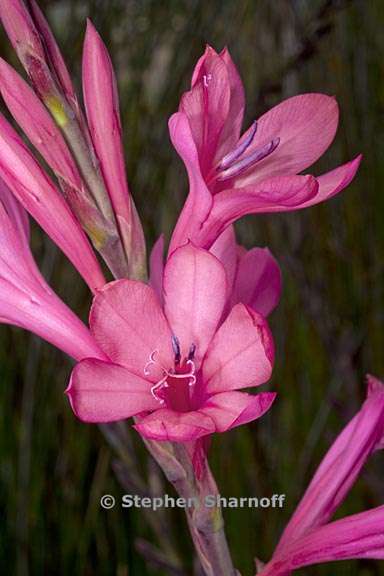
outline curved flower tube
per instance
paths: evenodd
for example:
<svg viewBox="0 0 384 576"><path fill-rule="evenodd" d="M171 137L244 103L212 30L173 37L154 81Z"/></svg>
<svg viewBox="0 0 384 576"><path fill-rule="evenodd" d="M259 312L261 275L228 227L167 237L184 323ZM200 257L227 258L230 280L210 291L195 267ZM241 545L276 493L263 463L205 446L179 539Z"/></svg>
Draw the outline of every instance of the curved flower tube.
<svg viewBox="0 0 384 576"><path fill-rule="evenodd" d="M106 285L95 297L90 316L91 332L110 361L87 359L75 366L67 392L75 414L86 422L109 422L138 415L135 427L146 438L186 442L217 432L221 432L256 419L269 409L275 397L274 393L266 392L254 395L237 391L244 388L260 385L270 379L274 358L273 341L267 324L262 316L243 304L236 304L222 320L227 294L225 269L215 256L190 244L177 250L168 260L165 266L163 280L163 309L153 288L140 282L121 280Z"/></svg>
<svg viewBox="0 0 384 576"><path fill-rule="evenodd" d="M191 90L182 96L178 112L171 117L169 124L171 140L187 169L190 189L188 197L171 240L170 252L190 239L201 247L208 248L228 225L245 214L295 210L316 204L332 197L348 185L357 171L361 156L320 177L298 175L316 161L332 143L338 124L338 107L334 98L321 94L305 94L289 98L263 115L241 136L240 134L245 104L244 92L241 80L227 49L218 54L209 46L199 60L193 73Z"/></svg>
<svg viewBox="0 0 384 576"><path fill-rule="evenodd" d="M53 292L39 272L29 248L28 241L29 229L25 212L2 181L0 179L0 321L24 328L35 333L75 359L80 360L89 356L103 359L105 356L85 325L81 321Z"/></svg>
<svg viewBox="0 0 384 576"><path fill-rule="evenodd" d="M384 385L376 378L368 376L368 396L361 409L340 434L324 458L287 526L271 560L259 573L263 576L288 576L294 570L307 565L353 558L376 558L384 559L384 505L379 507L332 522L329 521L343 501L359 475L366 461L373 452L384 447Z"/></svg>

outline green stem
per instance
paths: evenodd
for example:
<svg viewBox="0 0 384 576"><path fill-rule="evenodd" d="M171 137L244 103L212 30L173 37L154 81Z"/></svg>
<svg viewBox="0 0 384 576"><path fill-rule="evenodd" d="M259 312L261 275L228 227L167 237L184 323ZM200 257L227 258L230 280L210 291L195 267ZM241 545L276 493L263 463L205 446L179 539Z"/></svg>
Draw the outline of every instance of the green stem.
<svg viewBox="0 0 384 576"><path fill-rule="evenodd" d="M179 495L185 499L196 503L197 505L185 508L190 531L195 548L203 569L207 576L234 576L238 574L233 565L224 530L224 523L220 507L207 507L205 503L206 495L218 496L217 486L206 460L204 460L203 469L199 478L196 477L191 460L183 445L177 444L162 443L146 440L146 445Z"/></svg>

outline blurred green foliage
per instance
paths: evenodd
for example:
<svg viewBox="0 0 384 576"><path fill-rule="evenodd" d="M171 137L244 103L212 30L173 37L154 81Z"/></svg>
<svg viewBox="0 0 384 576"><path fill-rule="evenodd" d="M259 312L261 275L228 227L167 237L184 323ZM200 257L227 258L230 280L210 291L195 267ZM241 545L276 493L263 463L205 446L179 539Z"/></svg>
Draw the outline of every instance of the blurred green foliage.
<svg viewBox="0 0 384 576"><path fill-rule="evenodd" d="M384 184L384 95L383 52L384 3L380 0L333 1L329 0L211 0L54 0L42 2L75 77L79 79L85 17L90 16L110 48L119 81L129 180L150 244L164 231L168 236L186 194L184 169L168 141L167 118L176 110L181 92L187 88L193 67L207 41L218 49L228 45L244 79L248 99L246 124L282 98L302 92L318 91L336 95L341 108L341 125L334 145L313 171L325 171L363 151L364 160L359 176L350 188L331 202L299 213L249 217L238 226L239 237L246 246L268 245L282 265L285 294L271 321L277 345L277 363L271 387L279 389L279 400L269 414L260 421L214 439L210 457L222 495L248 496L287 493L285 509L225 511L227 531L236 565L243 574L253 574L253 557L268 559L282 529L326 448L361 403L365 392L364 373L384 374L384 332L383 328ZM0 331L0 510L0 570L2 574L131 575L168 574L146 562L151 554L140 554L135 543L137 537L156 543L152 530L139 510L101 510L99 496L108 492L118 497L122 491L110 467L113 457L97 427L83 425L75 419L63 394L71 365L60 353L26 333L3 326ZM34 228L33 250L51 284L72 308L85 318L91 296L63 256ZM345 514L383 503L383 454L375 454L339 514ZM343 562L304 570L307 575L371 575L384 573L379 562ZM186 560L186 573L191 574L191 549L181 511L177 511L168 518L180 553ZM133 435L134 449L145 472L149 467L140 439ZM2 34L2 54L16 65L16 59Z"/></svg>

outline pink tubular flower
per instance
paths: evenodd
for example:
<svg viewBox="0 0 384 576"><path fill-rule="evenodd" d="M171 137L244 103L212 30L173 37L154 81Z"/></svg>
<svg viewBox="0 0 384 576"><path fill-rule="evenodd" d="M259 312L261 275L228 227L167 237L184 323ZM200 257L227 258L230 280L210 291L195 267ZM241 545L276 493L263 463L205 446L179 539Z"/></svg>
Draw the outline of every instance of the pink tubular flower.
<svg viewBox="0 0 384 576"><path fill-rule="evenodd" d="M93 359L82 360L75 368L67 391L75 414L86 422L109 422L139 415L135 428L147 438L184 442L217 432L221 432L256 419L269 409L275 397L274 393L247 394L236 390L262 384L270 378L274 356L273 341L267 324L262 316L243 304L236 304L223 321L222 317L227 295L225 267L214 256L190 244L175 251L166 263L163 281L163 310L155 292L151 287L140 282L121 280L106 285L95 297L90 316L91 333L110 360L106 362Z"/></svg>
<svg viewBox="0 0 384 576"><path fill-rule="evenodd" d="M0 89L5 102L16 121L52 169L71 208L111 270L115 277L133 276L142 278L145 274L145 245L142 227L127 185L121 137L121 129L116 82L112 66L107 50L93 26L88 24L83 53L83 89L88 125L79 106L67 68L49 26L35 0L4 0L0 5L0 17L7 33L32 83L32 88L7 64L0 60Z"/></svg>
<svg viewBox="0 0 384 576"><path fill-rule="evenodd" d="M114 70L107 49L93 25L88 21L84 45L82 70L84 99L88 124L95 149L125 247L126 253L131 256L129 261L130 271L130 276L137 277L142 276L145 265L145 242L142 227L129 191L126 176L117 86Z"/></svg>
<svg viewBox="0 0 384 576"><path fill-rule="evenodd" d="M44 280L37 268L29 248L29 230L27 217L25 212L0 179L0 321L24 328L37 334L77 360L90 356L103 359L104 355L86 327L54 293Z"/></svg>
<svg viewBox="0 0 384 576"><path fill-rule="evenodd" d="M22 0L3 0L0 4L0 17L9 38L20 60L39 91L44 95L54 94L56 90L55 84L58 84L69 101L77 106L77 102L72 83L62 56L45 18L35 0L28 0L28 8Z"/></svg>
<svg viewBox="0 0 384 576"><path fill-rule="evenodd" d="M32 215L45 231L67 256L93 291L102 286L105 282L102 272L92 249L83 231L66 202L47 175L34 158L22 140L0 113L0 176L25 209Z"/></svg>
<svg viewBox="0 0 384 576"><path fill-rule="evenodd" d="M191 90L183 95L178 112L171 117L169 124L171 140L185 164L189 177L190 191L172 238L170 252L190 239L201 247L209 248L218 235L232 222L248 213L279 212L308 207L332 197L348 185L354 176L361 160L360 156L328 173L318 177L297 175L316 161L330 145L336 132L338 120L338 108L335 98L320 94L306 94L289 98L265 114L240 137L245 104L244 91L239 75L227 50L217 54L210 46L197 63L193 76Z"/></svg>
<svg viewBox="0 0 384 576"><path fill-rule="evenodd" d="M361 409L340 434L324 458L285 530L271 560L259 573L263 576L287 576L294 570L307 565L344 559L359 558L376 558L384 559L384 506L379 507L332 522L329 521L350 490L369 456L376 450L384 447L384 385L371 375L368 379L368 396Z"/></svg>

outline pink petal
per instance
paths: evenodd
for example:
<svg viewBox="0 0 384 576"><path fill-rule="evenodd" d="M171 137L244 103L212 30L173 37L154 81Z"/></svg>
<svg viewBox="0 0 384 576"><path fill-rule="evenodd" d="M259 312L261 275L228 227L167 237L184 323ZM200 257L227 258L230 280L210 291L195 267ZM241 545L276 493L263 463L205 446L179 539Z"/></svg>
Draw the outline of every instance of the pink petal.
<svg viewBox="0 0 384 576"><path fill-rule="evenodd" d="M226 227L246 214L276 212L280 212L300 208L303 203L308 201L317 194L318 186L315 178L311 176L284 176L267 179L257 185L246 188L226 190L215 195L213 207L200 232L194 236L194 242L202 247L209 248Z"/></svg>
<svg viewBox="0 0 384 576"><path fill-rule="evenodd" d="M336 133L339 115L337 102L335 98L322 94L310 93L292 97L279 104L267 112L258 120L256 136L247 151L249 153L276 138L281 138L276 150L269 156L257 163L256 168L236 179L236 187L244 187L253 184L260 183L263 179L286 174L296 174L306 169L318 159L330 145Z"/></svg>
<svg viewBox="0 0 384 576"><path fill-rule="evenodd" d="M183 94L180 102L179 111L184 113L188 118L193 137L199 157L202 172L205 176L211 167L230 108L231 88L227 66L223 58L214 51L211 47L207 46L205 53L199 60L193 75L191 90Z"/></svg>
<svg viewBox="0 0 384 576"><path fill-rule="evenodd" d="M25 133L31 142L44 158L56 175L63 179L80 193L82 189L82 181L76 165L71 155L60 131L47 110L35 93L19 74L1 58L0 60L0 90L3 98L9 110L16 121Z"/></svg>
<svg viewBox="0 0 384 576"><path fill-rule="evenodd" d="M0 188L0 321L22 327L37 334L76 359L80 359L87 356L105 358L103 354L85 326L54 293L47 284L39 272L29 249L22 220L22 211L2 182Z"/></svg>
<svg viewBox="0 0 384 576"><path fill-rule="evenodd" d="M0 274L1 278L26 289L40 289L44 282L31 253L28 239L26 235L22 218L22 212L23 208L18 204L5 184L0 179Z"/></svg>
<svg viewBox="0 0 384 576"><path fill-rule="evenodd" d="M327 562L349 559L384 559L384 505L376 508L338 520L312 531L307 535L294 541L291 545L279 554L274 556L271 562L260 571L260 576L288 576L293 571L305 566Z"/></svg>
<svg viewBox="0 0 384 576"><path fill-rule="evenodd" d="M238 392L226 392L212 395L198 412L209 416L214 421L217 432L223 432L227 430L247 423L259 418L269 410L276 396L276 393L262 393L254 395Z"/></svg>
<svg viewBox="0 0 384 576"><path fill-rule="evenodd" d="M281 272L278 263L267 248L253 248L242 256L239 261L233 292L233 303L241 302L249 306L264 316L268 316L277 305L280 299L282 287L282 283Z"/></svg>
<svg viewBox="0 0 384 576"><path fill-rule="evenodd" d="M29 247L30 229L28 215L27 213L11 192L4 182L0 178L0 202L2 203L9 218L13 223L16 228L19 237L27 251L29 252Z"/></svg>
<svg viewBox="0 0 384 576"><path fill-rule="evenodd" d="M171 240L169 250L169 254L193 238L202 225L209 213L212 205L212 197L205 183L200 170L198 155L192 135L190 126L186 115L181 113L176 113L169 119L169 129L171 140L176 150L182 159L187 170L189 181L189 193L186 201L175 227Z"/></svg>
<svg viewBox="0 0 384 576"><path fill-rule="evenodd" d="M321 176L316 178L319 185L319 187L317 195L302 204L299 208L305 208L324 201L331 198L348 186L353 179L358 169L363 156L361 154L351 161Z"/></svg>
<svg viewBox="0 0 384 576"><path fill-rule="evenodd" d="M228 114L226 120L220 139L218 149L216 153L215 160L220 161L225 154L235 147L239 139L243 120L245 105L245 99L244 88L239 74L227 48L224 48L220 54L220 56L226 65L230 88L230 101Z"/></svg>
<svg viewBox="0 0 384 576"><path fill-rule="evenodd" d="M210 417L197 411L187 412L176 412L170 409L164 408L156 411L145 417L138 423L134 427L139 433L148 438L162 441L181 442L188 442L209 434L215 433L215 425Z"/></svg>
<svg viewBox="0 0 384 576"><path fill-rule="evenodd" d="M210 249L210 253L220 260L225 269L227 278L227 285L228 289L227 292L228 296L231 294L236 273L238 260L238 246L236 242L235 232L233 226L229 226L216 240Z"/></svg>
<svg viewBox="0 0 384 576"><path fill-rule="evenodd" d="M201 361L218 325L225 304L227 291L225 270L221 263L207 251L196 248L191 243L175 251L169 258L165 267L163 284L164 288L164 309L173 333L180 341L182 357L187 357L192 343L196 348L195 357L198 363Z"/></svg>
<svg viewBox="0 0 384 576"><path fill-rule="evenodd" d="M268 381L271 377L274 359L274 346L272 336L266 322L262 316L251 309L242 304L236 304L213 338L203 364L203 377L206 393L210 394L260 385Z"/></svg>
<svg viewBox="0 0 384 576"><path fill-rule="evenodd" d="M164 237L162 233L159 237L155 243L150 254L149 264L150 272L150 284L153 289L156 293L158 297L161 304L163 300L163 283L164 261Z"/></svg>
<svg viewBox="0 0 384 576"><path fill-rule="evenodd" d="M93 291L104 285L105 281L99 265L92 249L83 231L63 198L50 180L33 157L28 149L17 134L1 114L0 116L0 176L23 206L32 215L45 231L67 256Z"/></svg>
<svg viewBox="0 0 384 576"><path fill-rule="evenodd" d="M86 359L76 365L72 373L69 386L66 391L69 397L72 409L77 417L84 422L102 423L122 420L148 410L152 410L158 408L158 401L154 399L150 392L150 382L130 372L126 369L118 365L93 359Z"/></svg>
<svg viewBox="0 0 384 576"><path fill-rule="evenodd" d="M375 386L370 385L368 396L361 409L340 434L324 458L285 530L277 548L279 550L308 531L325 523L330 519L353 485L368 457L377 447L382 446L384 434L384 386L377 381Z"/></svg>
<svg viewBox="0 0 384 576"><path fill-rule="evenodd" d="M174 363L171 340L171 334L168 324L160 307L159 301L152 288L141 282L126 280L117 280L106 285L97 294L93 302L90 315L90 324L92 333L102 349L113 362L121 364L140 377L144 377L144 370L152 353L156 350L156 361L169 369ZM161 377L161 370L152 365L151 373L148 379L155 381Z"/></svg>
<svg viewBox="0 0 384 576"><path fill-rule="evenodd" d="M122 135L116 79L108 52L92 23L88 19L83 55L83 92L87 118L93 142L108 191L122 234L126 251L134 259L141 260L145 253L144 239L140 222L136 211L132 205L127 183L122 142ZM135 262L130 263L131 269L135 269Z"/></svg>
<svg viewBox="0 0 384 576"><path fill-rule="evenodd" d="M47 292L47 288L31 290L15 284L3 278L0 269L0 312L1 322L9 323L33 332L78 361L86 357L106 358L86 327L74 313L51 291Z"/></svg>

